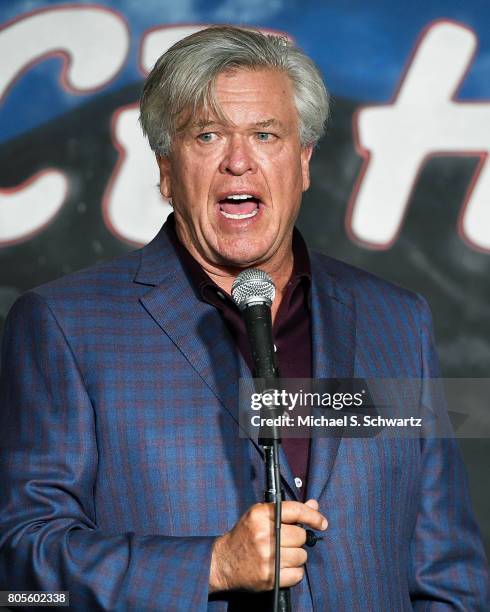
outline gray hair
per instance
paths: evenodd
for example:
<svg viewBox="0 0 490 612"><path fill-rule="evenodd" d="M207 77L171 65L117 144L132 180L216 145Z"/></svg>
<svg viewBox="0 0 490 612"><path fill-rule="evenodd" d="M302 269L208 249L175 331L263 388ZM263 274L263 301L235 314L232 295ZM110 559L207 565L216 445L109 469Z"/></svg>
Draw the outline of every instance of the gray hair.
<svg viewBox="0 0 490 612"><path fill-rule="evenodd" d="M282 71L288 75L293 85L295 105L298 113L300 143L304 146L315 145L323 134L329 110L329 96L319 71L311 59L284 36L271 35L248 29L230 26L212 26L181 39L166 51L157 61L145 82L140 104L140 123L152 149L162 156L167 156L171 150L172 137L188 123L200 109L212 113L222 121L226 118L215 97L214 86L217 78L222 72L238 68L251 69L270 69ZM184 125L177 126L177 120L182 120L182 113L187 113Z"/></svg>

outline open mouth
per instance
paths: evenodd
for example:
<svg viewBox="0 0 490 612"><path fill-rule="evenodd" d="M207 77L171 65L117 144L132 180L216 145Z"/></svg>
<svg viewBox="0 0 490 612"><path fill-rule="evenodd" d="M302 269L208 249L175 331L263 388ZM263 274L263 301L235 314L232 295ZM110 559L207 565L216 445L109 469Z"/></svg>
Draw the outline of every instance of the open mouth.
<svg viewBox="0 0 490 612"><path fill-rule="evenodd" d="M218 201L219 209L223 216L229 219L239 220L253 218L259 211L260 203L260 199L251 194L230 194Z"/></svg>

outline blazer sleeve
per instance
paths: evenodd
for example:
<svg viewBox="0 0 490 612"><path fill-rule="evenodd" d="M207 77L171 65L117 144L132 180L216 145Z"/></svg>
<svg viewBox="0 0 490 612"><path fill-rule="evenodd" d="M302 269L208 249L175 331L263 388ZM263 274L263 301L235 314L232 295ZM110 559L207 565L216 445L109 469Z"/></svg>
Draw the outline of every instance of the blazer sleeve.
<svg viewBox="0 0 490 612"><path fill-rule="evenodd" d="M466 474L456 440L452 436L437 437L436 432L430 432L421 440L422 454L422 480L419 509L411 543L409 584L413 609L418 611L443 612L449 611L482 612L488 610L488 568L478 529L472 513ZM446 411L443 399L438 401L439 391L437 386L429 384L426 379L440 378L439 364L435 348L431 315L427 303L420 297L420 320L422 363L422 402L432 410Z"/></svg>
<svg viewBox="0 0 490 612"><path fill-rule="evenodd" d="M128 532L109 536L98 529L93 493L98 461L93 409L71 348L44 298L35 293L28 293L19 299L9 314L4 335L0 384L0 590L69 590L71 608L77 610L200 610L207 609L209 570L214 537L168 537L158 534L143 536Z"/></svg>

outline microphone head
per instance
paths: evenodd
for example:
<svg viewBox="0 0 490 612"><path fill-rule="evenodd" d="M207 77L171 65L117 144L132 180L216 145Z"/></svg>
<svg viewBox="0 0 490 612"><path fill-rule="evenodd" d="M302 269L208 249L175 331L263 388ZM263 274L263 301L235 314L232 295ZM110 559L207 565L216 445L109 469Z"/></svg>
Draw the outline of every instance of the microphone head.
<svg viewBox="0 0 490 612"><path fill-rule="evenodd" d="M270 308L275 296L275 286L270 276L262 270L258 269L246 269L237 275L233 283L231 292L233 300L242 311L249 306L256 304L267 304Z"/></svg>

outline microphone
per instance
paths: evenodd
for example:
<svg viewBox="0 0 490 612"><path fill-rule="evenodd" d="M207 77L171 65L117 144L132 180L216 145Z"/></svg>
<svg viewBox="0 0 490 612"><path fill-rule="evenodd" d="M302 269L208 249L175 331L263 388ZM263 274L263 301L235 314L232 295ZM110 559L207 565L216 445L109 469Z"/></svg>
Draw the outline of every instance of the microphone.
<svg viewBox="0 0 490 612"><path fill-rule="evenodd" d="M271 306L275 296L275 285L267 273L259 269L248 269L241 272L233 282L231 294L233 299L239 308L245 321L248 336L254 365L254 374L256 378L274 379L278 377L272 332Z"/></svg>
<svg viewBox="0 0 490 612"><path fill-rule="evenodd" d="M265 389L274 387L279 376L276 361L272 331L271 306L275 296L275 285L267 273L259 269L247 269L238 274L232 286L232 297L239 308L245 321L254 365L254 377L264 379ZM264 495L264 500L275 504L274 526L275 530L275 574L273 594L273 612L291 612L290 588L279 588L280 566L281 503L285 493L281 490L278 446L281 440L278 427L274 426L268 430L267 437L259 436L259 442L264 448L266 489Z"/></svg>
<svg viewBox="0 0 490 612"><path fill-rule="evenodd" d="M231 294L233 299L241 311L245 323L252 356L256 391L262 393L276 388L279 375L276 360L272 329L271 307L275 296L275 285L267 273L259 269L248 269L241 272L233 282ZM277 426L262 427L259 433L259 444L269 446L273 438L280 442L280 434ZM277 416L277 408L271 407L267 416Z"/></svg>

